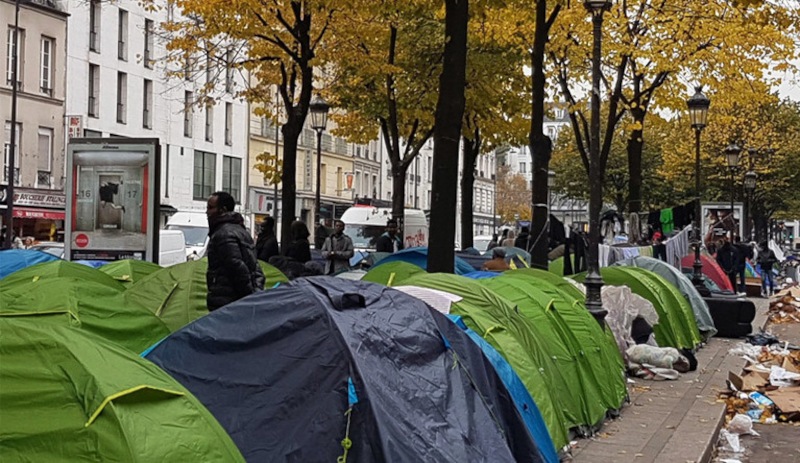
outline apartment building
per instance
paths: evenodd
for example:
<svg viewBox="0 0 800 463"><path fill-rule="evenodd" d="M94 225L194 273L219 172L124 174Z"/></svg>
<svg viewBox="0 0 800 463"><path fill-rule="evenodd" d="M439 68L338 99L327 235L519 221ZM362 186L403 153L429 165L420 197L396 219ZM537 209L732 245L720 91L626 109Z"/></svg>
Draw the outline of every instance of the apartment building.
<svg viewBox="0 0 800 463"><path fill-rule="evenodd" d="M68 52L69 86L66 108L70 134L87 137L158 138L161 146L162 225L168 214L177 210L204 210L207 197L216 190L229 191L240 204L245 204L249 106L235 95L244 88L245 79L227 64L233 61L233 48L191 56L186 66L166 63L167 51L159 33L162 24L180 14L173 3L165 2L164 7L153 12L134 0L103 1L99 0L68 0L69 10ZM215 102L204 107L197 104L201 86L212 85Z"/></svg>
<svg viewBox="0 0 800 463"><path fill-rule="evenodd" d="M6 187L12 180L15 190L13 205L14 229L19 236L33 236L39 239L55 239L55 230L63 228L64 212L64 134L67 27L68 16L55 0L29 0L20 2L18 21L15 28L15 1L0 0L0 26L3 45L0 49L0 66L3 76L0 82L0 116L4 122L3 141L4 148L0 166L0 213L4 213L7 200ZM16 129L14 136L14 170L10 171L12 104L13 85L17 91ZM14 54L17 58L14 73Z"/></svg>

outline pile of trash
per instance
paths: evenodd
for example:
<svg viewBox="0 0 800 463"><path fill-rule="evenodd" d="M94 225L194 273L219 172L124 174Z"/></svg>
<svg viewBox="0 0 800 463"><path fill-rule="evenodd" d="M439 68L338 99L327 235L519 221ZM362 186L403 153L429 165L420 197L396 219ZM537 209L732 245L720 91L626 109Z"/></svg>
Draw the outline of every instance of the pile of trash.
<svg viewBox="0 0 800 463"><path fill-rule="evenodd" d="M720 397L726 401L728 419L738 415L749 416L753 421L762 423L791 422L800 421L800 350L786 343L780 343L773 335L762 334L751 337L751 342L764 344L756 345L745 343L738 343L729 353L742 356L747 362L743 372L739 375L729 372L728 383L729 391L723 392Z"/></svg>
<svg viewBox="0 0 800 463"><path fill-rule="evenodd" d="M780 324L785 323L800 323L800 286L795 285L785 288L778 292L770 301L769 314L769 318L772 323Z"/></svg>

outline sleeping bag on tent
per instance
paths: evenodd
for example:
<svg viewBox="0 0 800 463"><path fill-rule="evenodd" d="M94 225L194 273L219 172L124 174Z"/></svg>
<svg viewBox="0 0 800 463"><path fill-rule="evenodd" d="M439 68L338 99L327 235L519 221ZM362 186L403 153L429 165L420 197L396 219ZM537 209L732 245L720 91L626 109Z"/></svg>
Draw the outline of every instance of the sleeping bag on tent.
<svg viewBox="0 0 800 463"><path fill-rule="evenodd" d="M201 400L228 432L248 461L336 461L337 457L349 462L402 461L414 462L543 461L535 443L495 370L480 350L459 327L421 301L398 291L375 284L329 277L300 279L265 293L254 294L218 310L172 334L145 356L163 368ZM341 446L344 440L351 443L348 449Z"/></svg>

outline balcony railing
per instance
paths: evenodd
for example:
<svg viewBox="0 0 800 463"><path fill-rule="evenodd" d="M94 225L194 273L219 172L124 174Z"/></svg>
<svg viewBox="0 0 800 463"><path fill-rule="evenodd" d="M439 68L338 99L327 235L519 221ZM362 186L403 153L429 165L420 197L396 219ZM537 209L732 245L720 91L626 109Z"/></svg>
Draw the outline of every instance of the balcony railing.
<svg viewBox="0 0 800 463"><path fill-rule="evenodd" d="M21 80L17 80L16 85L18 91L22 91L23 89L23 83ZM12 87L12 79L7 77L6 80L6 85L10 87Z"/></svg>
<svg viewBox="0 0 800 463"><path fill-rule="evenodd" d="M18 185L20 182L20 170L18 167L14 168L14 185ZM9 181L9 167L5 166L3 170L3 180L7 185Z"/></svg>

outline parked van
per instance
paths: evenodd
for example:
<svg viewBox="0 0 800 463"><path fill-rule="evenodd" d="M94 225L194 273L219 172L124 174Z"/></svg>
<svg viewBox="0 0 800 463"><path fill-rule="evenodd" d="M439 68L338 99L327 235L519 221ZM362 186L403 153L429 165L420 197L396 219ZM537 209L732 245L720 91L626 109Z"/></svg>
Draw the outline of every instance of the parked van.
<svg viewBox="0 0 800 463"><path fill-rule="evenodd" d="M164 267L186 262L187 260L185 237L183 232L179 230L160 230L159 237L159 255L158 264Z"/></svg>
<svg viewBox="0 0 800 463"><path fill-rule="evenodd" d="M194 260L202 258L205 254L208 241L208 221L205 212L180 211L170 217L165 228L167 230L171 230L182 231L184 238L185 260Z"/></svg>
<svg viewBox="0 0 800 463"><path fill-rule="evenodd" d="M361 251L375 251L378 238L385 232L386 222L392 217L390 208L380 208L369 206L354 206L347 209L340 218L345 224L345 232L352 240L355 249ZM429 228L427 220L423 211L415 209L405 209L404 220L403 241L406 248L428 245Z"/></svg>

